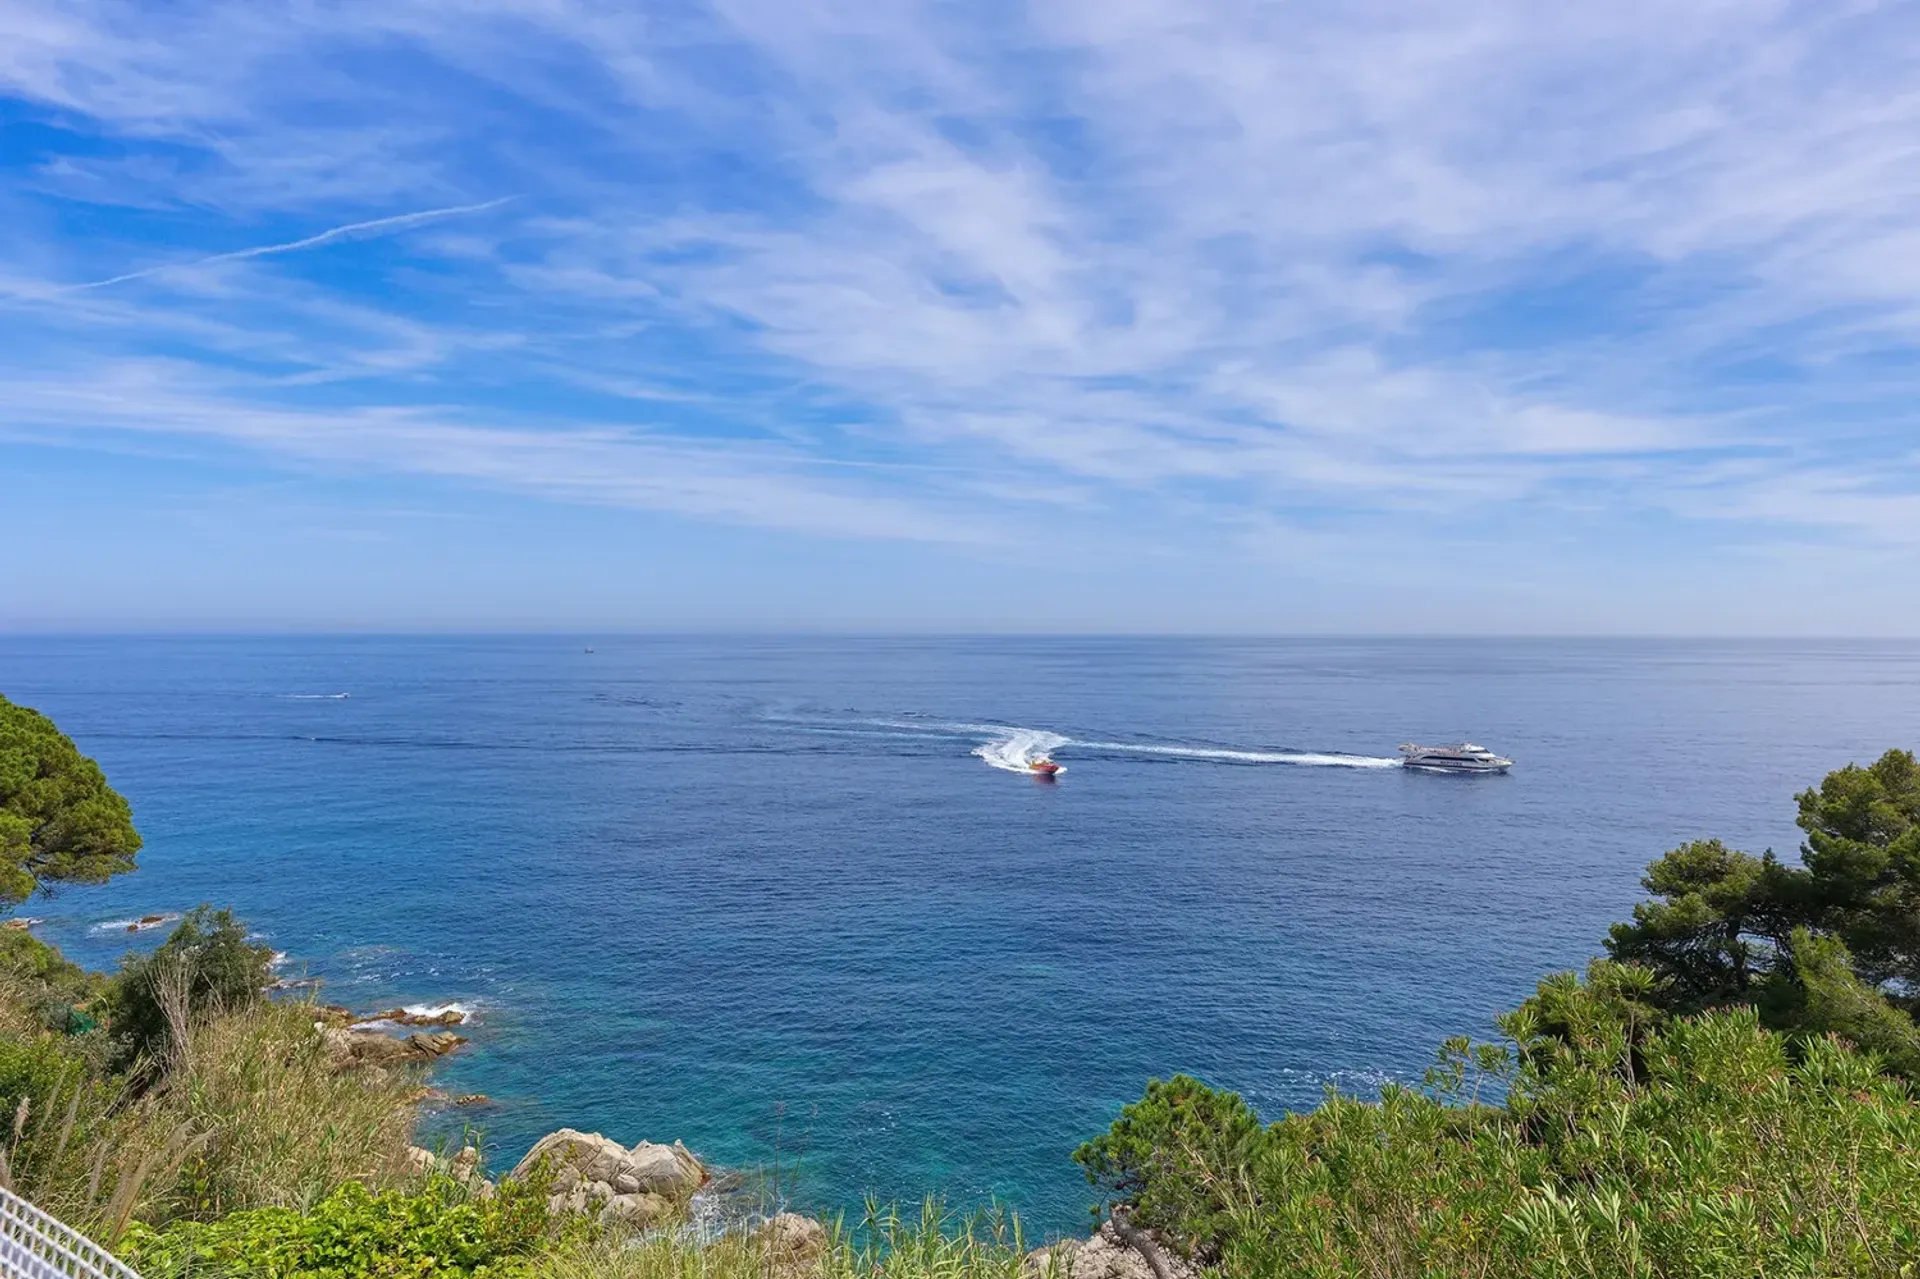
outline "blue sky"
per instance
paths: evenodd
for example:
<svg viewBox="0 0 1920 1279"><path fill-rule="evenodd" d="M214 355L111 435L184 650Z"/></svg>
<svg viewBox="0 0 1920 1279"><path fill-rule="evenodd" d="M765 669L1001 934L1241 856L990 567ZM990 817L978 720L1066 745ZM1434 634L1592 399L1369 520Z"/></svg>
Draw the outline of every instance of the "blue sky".
<svg viewBox="0 0 1920 1279"><path fill-rule="evenodd" d="M12 554L0 558L0 627L679 628L1920 634L1920 90L1911 73L1920 9L1867 3L1245 2L1230 0L744 0L649 4L543 0L221 4L0 0L0 482Z"/></svg>

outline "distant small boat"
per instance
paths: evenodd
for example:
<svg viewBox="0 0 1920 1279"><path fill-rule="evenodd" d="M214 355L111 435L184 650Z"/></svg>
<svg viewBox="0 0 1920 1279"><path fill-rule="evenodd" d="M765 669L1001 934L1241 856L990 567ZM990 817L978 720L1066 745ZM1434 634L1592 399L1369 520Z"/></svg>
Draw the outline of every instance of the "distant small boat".
<svg viewBox="0 0 1920 1279"><path fill-rule="evenodd" d="M1400 748L1405 768L1464 773L1504 773L1514 765L1512 760L1495 754L1486 748L1470 743L1432 747L1404 743Z"/></svg>
<svg viewBox="0 0 1920 1279"><path fill-rule="evenodd" d="M591 647L586 647L583 651L587 654L593 654L595 651L595 649Z"/></svg>
<svg viewBox="0 0 1920 1279"><path fill-rule="evenodd" d="M1053 777L1063 770L1061 766L1044 755L1029 762L1028 767L1029 771L1036 775L1044 777Z"/></svg>

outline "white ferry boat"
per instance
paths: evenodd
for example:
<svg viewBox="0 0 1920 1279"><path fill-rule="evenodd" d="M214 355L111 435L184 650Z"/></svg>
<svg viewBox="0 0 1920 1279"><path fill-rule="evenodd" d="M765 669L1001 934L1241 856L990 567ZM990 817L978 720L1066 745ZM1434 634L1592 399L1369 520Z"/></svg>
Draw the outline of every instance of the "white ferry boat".
<svg viewBox="0 0 1920 1279"><path fill-rule="evenodd" d="M1469 773L1504 773L1514 765L1512 760L1497 755L1485 748L1471 743L1431 747L1405 743L1399 748L1405 767L1441 771Z"/></svg>

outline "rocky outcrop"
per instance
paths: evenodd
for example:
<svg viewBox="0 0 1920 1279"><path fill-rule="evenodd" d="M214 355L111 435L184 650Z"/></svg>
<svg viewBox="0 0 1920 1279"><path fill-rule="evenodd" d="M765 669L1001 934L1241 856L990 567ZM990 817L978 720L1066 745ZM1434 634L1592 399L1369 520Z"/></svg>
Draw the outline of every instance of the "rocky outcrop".
<svg viewBox="0 0 1920 1279"><path fill-rule="evenodd" d="M764 1273L771 1279L801 1279L818 1273L828 1245L828 1233L819 1221L792 1213L781 1213L766 1221L752 1231L750 1236Z"/></svg>
<svg viewBox="0 0 1920 1279"><path fill-rule="evenodd" d="M449 1007L437 1012L427 1013L413 1013L404 1008L397 1008L371 1013L357 1019L361 1023L379 1022L408 1027L445 1027L463 1024L467 1019L467 1012Z"/></svg>
<svg viewBox="0 0 1920 1279"><path fill-rule="evenodd" d="M378 1032L335 1027L316 1020L322 1037L323 1047L335 1071L367 1067L391 1067L424 1064L443 1056L467 1042L463 1037L447 1032L416 1033L401 1039Z"/></svg>
<svg viewBox="0 0 1920 1279"><path fill-rule="evenodd" d="M495 1190L494 1183L485 1179L481 1172L481 1159L479 1150L471 1145L462 1147L454 1156L445 1157L418 1146L408 1146L407 1156L409 1164L419 1173L445 1175L463 1183L482 1196L489 1195Z"/></svg>
<svg viewBox="0 0 1920 1279"><path fill-rule="evenodd" d="M1088 1241L1068 1240L1029 1253L1023 1265L1022 1279L1196 1279L1197 1271L1155 1243L1149 1236L1122 1223L1107 1221Z"/></svg>
<svg viewBox="0 0 1920 1279"><path fill-rule="evenodd" d="M517 1180L544 1166L551 1176L549 1211L593 1214L603 1222L641 1228L663 1224L679 1216L694 1193L710 1179L706 1168L683 1145L643 1142L629 1149L599 1134L562 1129L542 1138L512 1171Z"/></svg>

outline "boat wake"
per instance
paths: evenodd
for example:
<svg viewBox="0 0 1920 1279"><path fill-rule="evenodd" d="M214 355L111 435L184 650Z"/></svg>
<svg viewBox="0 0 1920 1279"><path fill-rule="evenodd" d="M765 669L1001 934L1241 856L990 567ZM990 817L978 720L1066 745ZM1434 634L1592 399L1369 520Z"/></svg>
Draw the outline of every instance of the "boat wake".
<svg viewBox="0 0 1920 1279"><path fill-rule="evenodd" d="M1253 751L1222 748L1107 742L1074 742L1084 749L1234 763L1370 769L1399 768L1402 764L1401 759L1325 752Z"/></svg>
<svg viewBox="0 0 1920 1279"><path fill-rule="evenodd" d="M986 762L989 766L1011 772L1028 773L1036 760L1046 756L1059 747L1067 744L1069 739L1059 734L1035 729L1013 728L995 731L1004 734L975 748L972 753Z"/></svg>
<svg viewBox="0 0 1920 1279"><path fill-rule="evenodd" d="M1147 743L1132 743L1075 739L1040 729L982 725L955 725L951 728L995 734L989 741L975 748L972 753L994 768L1016 772L1029 772L1034 761L1065 747L1084 753L1113 753L1247 765L1273 765L1367 769L1401 768L1401 759L1328 752L1254 751L1225 748Z"/></svg>

